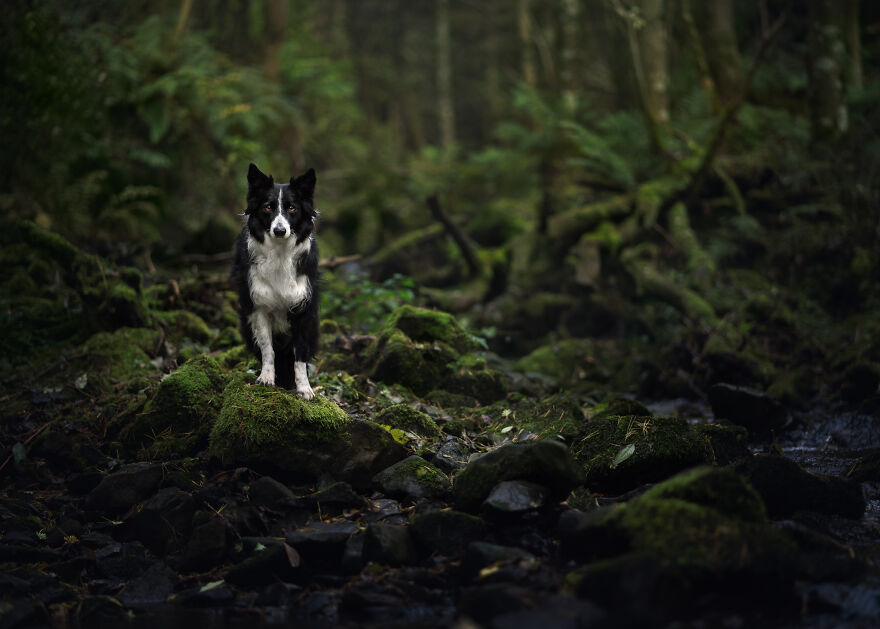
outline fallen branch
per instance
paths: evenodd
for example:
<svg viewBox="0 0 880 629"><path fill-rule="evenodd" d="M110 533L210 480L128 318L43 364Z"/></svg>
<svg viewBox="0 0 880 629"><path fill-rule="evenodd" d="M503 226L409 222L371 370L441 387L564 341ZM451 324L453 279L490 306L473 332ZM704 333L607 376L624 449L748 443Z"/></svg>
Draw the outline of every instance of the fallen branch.
<svg viewBox="0 0 880 629"><path fill-rule="evenodd" d="M426 198L426 203L433 217L442 224L444 228L459 248L463 256L472 276L480 275L481 269L481 265L473 249L460 229L443 211L435 194Z"/></svg>

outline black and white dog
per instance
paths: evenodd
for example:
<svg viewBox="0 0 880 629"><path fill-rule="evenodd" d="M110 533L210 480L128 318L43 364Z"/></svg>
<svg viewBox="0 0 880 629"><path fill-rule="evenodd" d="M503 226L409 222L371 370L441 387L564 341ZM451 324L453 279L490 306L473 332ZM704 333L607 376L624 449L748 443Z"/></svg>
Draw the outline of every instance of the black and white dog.
<svg viewBox="0 0 880 629"><path fill-rule="evenodd" d="M318 296L318 249L313 233L316 211L313 206L313 196L316 180L315 170L311 169L298 178L291 178L289 184L275 184L272 176L263 174L254 164L250 164L247 177L248 181L246 224L238 238L231 277L239 296L241 333L248 346L261 361L261 371L256 383L294 388L304 400L310 400L315 396L308 380L307 363L316 351L319 331Z"/></svg>

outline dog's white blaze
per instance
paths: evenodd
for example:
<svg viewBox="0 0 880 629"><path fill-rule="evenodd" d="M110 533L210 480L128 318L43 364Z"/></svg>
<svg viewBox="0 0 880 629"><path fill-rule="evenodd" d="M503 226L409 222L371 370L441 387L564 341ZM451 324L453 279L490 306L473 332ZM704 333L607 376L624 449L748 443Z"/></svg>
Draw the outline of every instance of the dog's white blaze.
<svg viewBox="0 0 880 629"><path fill-rule="evenodd" d="M269 231L269 235L274 238L278 238L273 231L278 227L283 228L285 234L279 238L289 239L292 234L290 223L286 215L286 212L282 206L281 190L279 193L276 203L276 209L278 214L272 222Z"/></svg>

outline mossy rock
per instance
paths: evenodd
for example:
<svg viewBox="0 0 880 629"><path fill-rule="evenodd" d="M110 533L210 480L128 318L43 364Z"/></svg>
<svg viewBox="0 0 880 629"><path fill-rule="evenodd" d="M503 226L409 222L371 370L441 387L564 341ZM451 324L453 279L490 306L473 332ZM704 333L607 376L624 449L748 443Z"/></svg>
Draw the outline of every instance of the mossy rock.
<svg viewBox="0 0 880 629"><path fill-rule="evenodd" d="M85 374L86 380L85 391L93 393L108 393L114 390L114 383L121 383L154 372L155 368L151 363L151 357L155 352L160 341L160 335L156 330L141 328L121 328L111 332L100 332L93 335L79 347L76 353L84 357L72 362L62 377L69 382Z"/></svg>
<svg viewBox="0 0 880 629"><path fill-rule="evenodd" d="M395 329L402 331L408 337L414 341L425 343L442 342L448 345L459 354L464 354L478 349L478 345L451 314L408 305L402 305L390 314L386 326L386 330Z"/></svg>
<svg viewBox="0 0 880 629"><path fill-rule="evenodd" d="M214 338L210 340L209 346L212 351L223 350L233 348L244 343L239 330L237 327L227 326L217 334Z"/></svg>
<svg viewBox="0 0 880 629"><path fill-rule="evenodd" d="M595 348L593 343L586 339L565 339L547 345L541 346L519 360L515 365L516 370L525 373L537 373L550 376L563 385L571 385L586 379L595 379L602 376L598 372L594 358L595 354Z"/></svg>
<svg viewBox="0 0 880 629"><path fill-rule="evenodd" d="M247 384L245 374L235 375L224 391L221 412L210 433L209 456L226 466L247 465L263 472L285 478L313 480L324 474L349 482L358 489L366 487L376 472L405 457L407 451L382 428L370 422L354 421L336 404L320 395L306 403L295 394L279 388Z"/></svg>
<svg viewBox="0 0 880 629"><path fill-rule="evenodd" d="M440 388L453 394L474 398L482 404L488 404L506 397L509 386L507 377L501 372L493 369L482 369L478 370L460 370L446 376Z"/></svg>
<svg viewBox="0 0 880 629"><path fill-rule="evenodd" d="M438 407L445 409L461 407L470 408L480 405L477 399L470 396L437 389L429 392L423 399Z"/></svg>
<svg viewBox="0 0 880 629"><path fill-rule="evenodd" d="M414 433L418 436L427 439L439 439L442 434L441 430L429 415L412 407L407 404L402 403L388 407L372 418L376 423Z"/></svg>
<svg viewBox="0 0 880 629"><path fill-rule="evenodd" d="M382 333L375 346L373 367L371 374L373 379L389 384L400 383L419 395L423 395L435 388L452 369L448 366L458 358L458 354L447 344L440 342L426 344L415 342L400 330L394 329Z"/></svg>
<svg viewBox="0 0 880 629"><path fill-rule="evenodd" d="M706 462L716 465L726 465L751 455L751 451L748 447L748 432L744 427L728 424L710 423L699 423L692 426L695 433L704 445L706 456Z"/></svg>
<svg viewBox="0 0 880 629"><path fill-rule="evenodd" d="M647 416L651 415L650 411L639 401L623 398L618 398L609 402L598 404L589 410L589 416L593 419L600 419L613 416L622 416L626 415Z"/></svg>
<svg viewBox="0 0 880 629"><path fill-rule="evenodd" d="M445 496L450 490L449 478L435 466L419 456L413 455L379 472L373 479L373 483L388 495L398 496L411 499L438 498Z"/></svg>
<svg viewBox="0 0 880 629"><path fill-rule="evenodd" d="M136 414L119 432L123 441L136 443L153 442L156 451L168 456L182 456L194 453L206 445L209 432L220 411L222 395L228 378L214 358L203 355L189 361L162 380L153 396L147 403L141 412Z"/></svg>
<svg viewBox="0 0 880 629"><path fill-rule="evenodd" d="M517 443L508 443L473 460L454 477L453 493L456 506L464 511L477 512L494 487L499 483L510 480L525 480L535 482L547 488L549 500L562 500L574 488L582 484L584 480L583 470L572 458L564 444L549 439Z"/></svg>
<svg viewBox="0 0 880 629"><path fill-rule="evenodd" d="M208 343L214 335L201 317L187 310L174 310L170 311L157 312L157 318L166 330L169 338L176 345L186 339L200 343Z"/></svg>
<svg viewBox="0 0 880 629"><path fill-rule="evenodd" d="M608 557L611 553L623 555L612 562L634 555L648 558L665 571L665 580L675 582L676 600L685 600L692 595L716 591L721 585L737 590L743 586L750 589L774 586L785 590L793 585L796 562L795 548L790 540L768 522L762 502L755 491L734 472L721 468L700 468L688 471L657 485L641 496L616 508L581 515L581 523L572 532L564 533L563 554L576 549L581 556ZM585 571L594 570L595 563Z"/></svg>
<svg viewBox="0 0 880 629"><path fill-rule="evenodd" d="M611 493L622 493L643 484L657 482L687 468L707 462L707 454L703 444L686 421L682 418L668 417L635 416L629 415L593 418L585 425L583 433L572 445L572 453L583 466L587 475L587 485L595 491Z"/></svg>

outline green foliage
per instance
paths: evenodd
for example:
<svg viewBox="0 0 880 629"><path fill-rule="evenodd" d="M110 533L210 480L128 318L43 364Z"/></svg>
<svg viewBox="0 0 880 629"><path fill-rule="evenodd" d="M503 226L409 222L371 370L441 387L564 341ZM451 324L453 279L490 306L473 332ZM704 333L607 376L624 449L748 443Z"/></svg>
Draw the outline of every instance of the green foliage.
<svg viewBox="0 0 880 629"><path fill-rule="evenodd" d="M387 316L400 305L412 302L415 298L415 288L412 279L396 274L381 282L373 282L361 273L325 273L322 277L322 283L325 287L322 293L321 309L322 317L332 319L349 328L364 333L376 333L383 328Z"/></svg>

